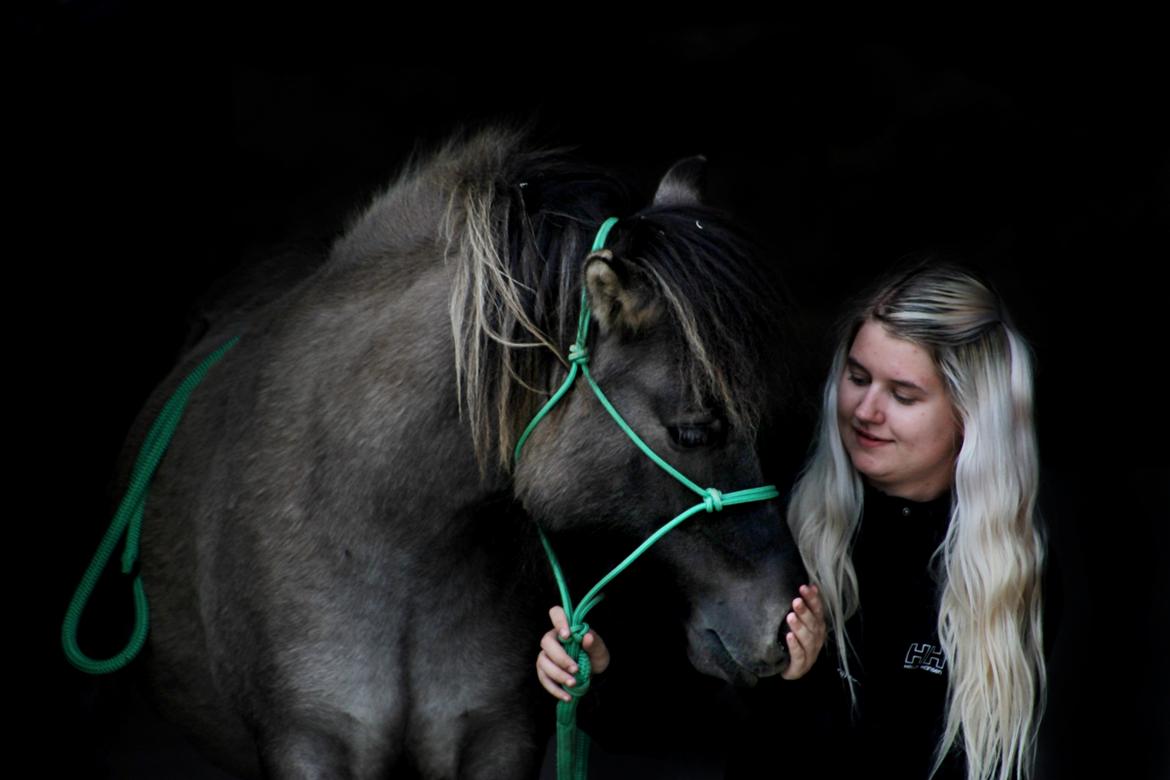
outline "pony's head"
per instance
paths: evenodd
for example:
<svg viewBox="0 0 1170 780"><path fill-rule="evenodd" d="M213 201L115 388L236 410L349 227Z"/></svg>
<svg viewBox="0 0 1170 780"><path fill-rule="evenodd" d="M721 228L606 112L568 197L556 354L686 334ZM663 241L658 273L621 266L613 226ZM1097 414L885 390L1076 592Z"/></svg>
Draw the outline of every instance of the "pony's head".
<svg viewBox="0 0 1170 780"><path fill-rule="evenodd" d="M755 248L724 216L700 205L693 182L694 159L675 166L661 182L651 205L635 213L622 206L619 187L593 173L568 174L557 157L530 156L518 182L505 182L507 198L496 187L492 203L463 203L462 213L479 212L497 226L462 231L500 238L461 244L461 257L478 251L478 261L464 264L463 284L457 285L453 306L464 398L482 459L512 473L516 494L532 517L552 535L591 529L611 531L614 539L641 540L701 499L643 454L581 379L533 430L513 465L511 448L534 413L564 380L583 287L591 312L589 372L626 422L653 451L697 485L727 492L764 485L755 436L773 404L787 392L786 347L778 329L783 299L761 266ZM699 671L742 683L780 672L787 663L784 618L804 574L777 501L764 501L694 516L666 536L648 553L670 569L691 610L687 623L690 658ZM602 250L588 251L600 223L609 215L620 217ZM630 551L615 544L613 564Z"/></svg>

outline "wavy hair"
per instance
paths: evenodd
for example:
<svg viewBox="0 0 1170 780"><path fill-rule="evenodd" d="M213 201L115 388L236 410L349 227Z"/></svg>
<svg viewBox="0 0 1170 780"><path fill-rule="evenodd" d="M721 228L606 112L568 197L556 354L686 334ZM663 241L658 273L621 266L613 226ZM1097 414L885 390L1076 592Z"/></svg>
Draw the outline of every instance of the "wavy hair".
<svg viewBox="0 0 1170 780"><path fill-rule="evenodd" d="M837 418L837 390L855 334L867 320L878 321L890 335L915 343L929 351L962 426L963 436L955 467L950 520L945 538L933 560L942 572L937 631L949 666L945 721L932 772L957 742L964 748L969 779L984 780L1030 777L1046 684L1041 631L1041 573L1044 549L1037 518L1038 459L1033 420L1032 367L1028 347L1014 330L996 293L969 272L952 265L920 264L884 281L846 319L823 395L824 404L814 449L789 502L788 519L812 579L821 588L844 675L848 677L849 642L844 623L858 608L860 594L851 554L863 507L863 484L842 444Z"/></svg>

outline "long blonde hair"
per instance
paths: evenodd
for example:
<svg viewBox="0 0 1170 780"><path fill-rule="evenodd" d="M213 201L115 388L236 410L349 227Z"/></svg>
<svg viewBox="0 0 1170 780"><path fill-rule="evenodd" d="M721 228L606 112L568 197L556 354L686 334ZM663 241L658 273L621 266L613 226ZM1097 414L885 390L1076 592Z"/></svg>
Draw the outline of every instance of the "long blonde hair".
<svg viewBox="0 0 1170 780"><path fill-rule="evenodd" d="M1046 684L1041 632L1041 572L1044 552L1036 515L1038 459L1033 420L1032 370L1028 347L1011 326L998 296L970 273L954 266L921 264L882 283L847 319L825 388L821 421L813 452L792 494L787 517L812 578L821 589L842 669L848 680L849 644L844 622L859 608L859 590L850 550L862 516L863 485L843 446L837 421L837 389L853 339L865 320L876 320L892 335L926 348L931 354L963 427L963 441L956 460L949 527L937 556L943 576L937 629L949 668L945 724L935 757L934 770L961 738L970 779L983 780L1029 777L1031 773Z"/></svg>

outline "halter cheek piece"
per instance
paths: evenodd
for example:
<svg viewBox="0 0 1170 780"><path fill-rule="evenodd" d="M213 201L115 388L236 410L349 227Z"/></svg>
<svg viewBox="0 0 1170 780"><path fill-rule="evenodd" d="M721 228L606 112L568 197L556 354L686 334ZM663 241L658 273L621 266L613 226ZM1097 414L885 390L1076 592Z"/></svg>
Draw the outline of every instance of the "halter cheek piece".
<svg viewBox="0 0 1170 780"><path fill-rule="evenodd" d="M573 698L557 703L558 780L583 780L587 774L588 736L576 729L576 710L579 699L590 687L591 663L581 644L590 627L584 620L587 613L603 599L602 589L661 538L691 516L700 512L717 512L728 506L778 498L779 492L773 484L723 494L714 487L702 488L653 452L623 419L591 376L588 366L587 338L591 312L583 285L576 340L568 352L569 373L560 387L537 413L522 433L514 450L514 463L518 461L526 440L538 424L572 387L579 373L583 375L599 401L617 424L642 452L661 468L700 497L701 501L666 523L592 587L574 611L564 575L547 537L541 528L538 532L558 585L564 610L570 625L570 636L560 640L579 667L576 686L564 689ZM603 250L608 234L618 218L610 217L603 222L595 238L591 252Z"/></svg>

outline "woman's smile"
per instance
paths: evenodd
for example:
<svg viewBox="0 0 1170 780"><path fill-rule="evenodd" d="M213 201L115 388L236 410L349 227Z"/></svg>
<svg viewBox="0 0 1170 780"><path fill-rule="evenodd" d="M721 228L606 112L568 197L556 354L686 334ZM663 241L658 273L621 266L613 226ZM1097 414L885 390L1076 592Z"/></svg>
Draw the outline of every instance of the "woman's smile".
<svg viewBox="0 0 1170 780"><path fill-rule="evenodd" d="M892 440L880 438L870 434L859 428L855 427L854 431L860 444L865 447L878 447L883 445L892 443Z"/></svg>

